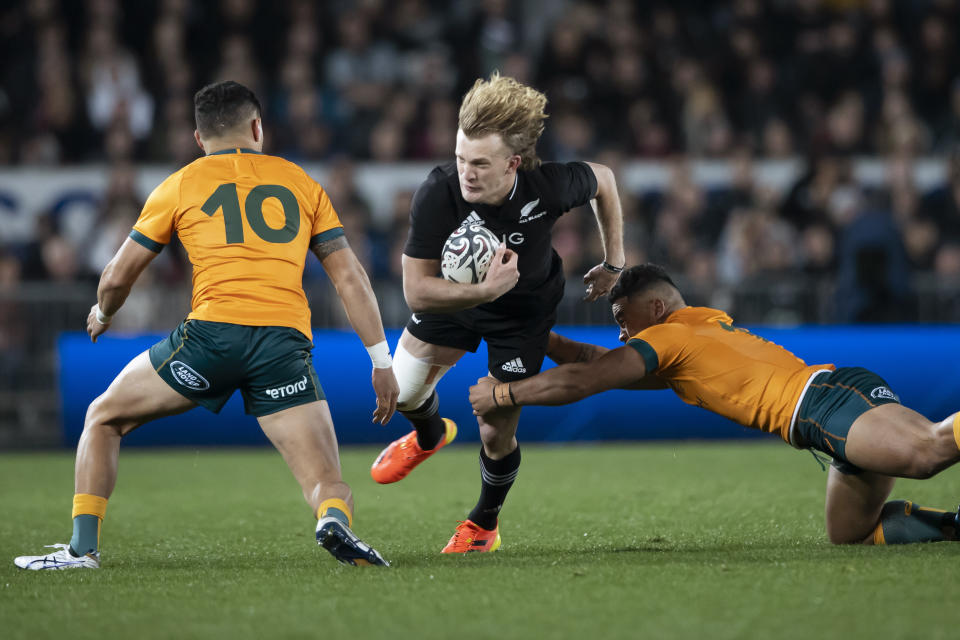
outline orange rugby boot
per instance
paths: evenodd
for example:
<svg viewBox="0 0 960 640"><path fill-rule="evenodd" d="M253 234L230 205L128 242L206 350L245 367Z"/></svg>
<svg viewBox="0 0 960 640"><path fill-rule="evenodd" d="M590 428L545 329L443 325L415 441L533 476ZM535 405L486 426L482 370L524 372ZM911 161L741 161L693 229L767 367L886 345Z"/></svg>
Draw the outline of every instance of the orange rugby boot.
<svg viewBox="0 0 960 640"><path fill-rule="evenodd" d="M446 546L442 549L442 553L493 552L501 546L501 539L498 526L492 531L484 529L469 520L460 521L454 534Z"/></svg>
<svg viewBox="0 0 960 640"><path fill-rule="evenodd" d="M378 456L371 467L371 476L377 483L386 484L397 482L407 476L413 469L440 449L454 440L457 434L457 426L451 419L443 418L446 430L444 436L435 448L428 450L423 450L418 444L415 430L388 445Z"/></svg>

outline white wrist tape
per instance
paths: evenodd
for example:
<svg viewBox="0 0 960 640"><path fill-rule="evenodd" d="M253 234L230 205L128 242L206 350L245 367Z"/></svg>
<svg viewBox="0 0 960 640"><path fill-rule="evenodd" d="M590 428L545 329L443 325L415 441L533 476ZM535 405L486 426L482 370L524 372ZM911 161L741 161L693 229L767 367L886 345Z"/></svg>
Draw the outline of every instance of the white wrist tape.
<svg viewBox="0 0 960 640"><path fill-rule="evenodd" d="M374 368L388 368L392 366L392 359L387 341L385 340L371 346L365 347L371 359Z"/></svg>
<svg viewBox="0 0 960 640"><path fill-rule="evenodd" d="M96 319L99 323L104 325L109 324L112 320L113 315L107 315L102 312L98 305L95 306L96 315Z"/></svg>

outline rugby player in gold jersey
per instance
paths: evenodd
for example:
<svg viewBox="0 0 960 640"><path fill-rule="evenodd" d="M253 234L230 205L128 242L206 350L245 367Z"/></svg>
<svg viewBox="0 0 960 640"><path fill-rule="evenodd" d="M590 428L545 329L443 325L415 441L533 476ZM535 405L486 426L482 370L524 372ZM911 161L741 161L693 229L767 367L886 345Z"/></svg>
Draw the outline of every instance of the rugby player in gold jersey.
<svg viewBox="0 0 960 640"><path fill-rule="evenodd" d="M826 530L832 543L894 544L958 539L958 514L899 500L887 501L897 477L928 478L960 460L960 412L936 423L901 404L898 397L881 377L860 367L837 368L832 364L809 365L782 347L733 325L730 316L716 309L688 306L668 274L658 265L646 264L625 270L609 295L623 347L611 350L551 335L548 356L562 365L523 380L502 384L485 377L470 389L470 400L478 416L501 407L529 405L563 405L614 388L649 389L671 388L680 398L746 426L777 434L797 448L815 449L833 458L826 489Z"/></svg>
<svg viewBox="0 0 960 640"><path fill-rule="evenodd" d="M217 413L237 388L242 392L246 412L253 415L288 464L317 520L316 541L342 562L355 565L387 564L378 553L352 533L353 494L341 476L337 443L330 412L312 364L310 313L301 282L308 249L316 255L335 287L353 327L373 359L372 381L377 400L374 422L386 423L395 411L398 389L377 303L365 271L350 248L334 208L323 189L296 164L262 153L264 135L259 101L250 89L229 80L204 87L195 95L196 140L205 155L168 177L149 197L131 233L100 277L97 299L87 318L87 330L93 342L108 329L139 275L177 233L193 266L193 310L169 337L133 359L88 409L76 456L73 538L49 554L15 558L16 566L26 569L98 568L100 526L116 482L121 438L146 422L201 406Z"/></svg>

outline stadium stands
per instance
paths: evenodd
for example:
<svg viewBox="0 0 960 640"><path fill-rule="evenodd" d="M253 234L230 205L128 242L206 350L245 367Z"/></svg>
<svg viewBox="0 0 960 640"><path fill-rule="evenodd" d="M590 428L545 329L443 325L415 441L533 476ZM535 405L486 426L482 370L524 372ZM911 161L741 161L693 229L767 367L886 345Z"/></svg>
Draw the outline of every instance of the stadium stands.
<svg viewBox="0 0 960 640"><path fill-rule="evenodd" d="M954 322L960 319L960 2L872 0L596 1L417 0L342 2L227 0L212 3L181 0L16 0L0 7L0 338L0 424L24 423L51 385L54 336L66 328L79 328L99 272L126 234L148 192L169 169L192 161L199 152L192 140L192 93L205 83L229 77L254 87L268 112L267 151L303 163L325 185L347 228L348 238L375 281L387 323L397 327L407 313L399 287L399 256L405 238L409 198L431 164L451 158L459 98L475 79L497 69L545 90L551 117L539 152L544 159L595 158L617 169L627 225L628 261L660 261L678 275L692 302L724 306L743 322L792 323L899 321ZM118 328L139 331L169 327L184 311L191 272L182 251L172 244L118 320ZM580 274L599 260L589 210L562 218L553 238L570 278L562 323L606 323L607 309L578 303ZM339 326L343 318L317 265L304 275L317 326Z"/></svg>

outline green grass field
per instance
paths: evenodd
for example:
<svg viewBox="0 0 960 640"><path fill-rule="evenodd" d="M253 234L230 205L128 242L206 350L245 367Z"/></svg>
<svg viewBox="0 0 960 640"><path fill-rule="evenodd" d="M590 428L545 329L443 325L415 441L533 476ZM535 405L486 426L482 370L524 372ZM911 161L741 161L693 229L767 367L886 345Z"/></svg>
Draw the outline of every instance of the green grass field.
<svg viewBox="0 0 960 640"><path fill-rule="evenodd" d="M878 548L833 547L826 542L822 515L825 475L810 456L776 442L741 444L615 444L599 446L524 447L524 464L500 520L504 546L497 553L450 557L437 553L474 502L479 486L475 446L450 447L398 485L378 486L367 475L374 449L346 449L341 456L357 502L355 530L393 562L390 569L342 567L314 543L312 518L280 456L271 450L219 450L123 451L118 489L111 499L102 535L103 567L100 571L26 572L15 569L11 558L69 539L72 478L71 453L0 455L2 561L0 565L0 637L13 638L631 638L956 638L960 633L960 546L950 543ZM899 483L893 495L948 509L958 501L958 470L949 470L931 481Z"/></svg>

